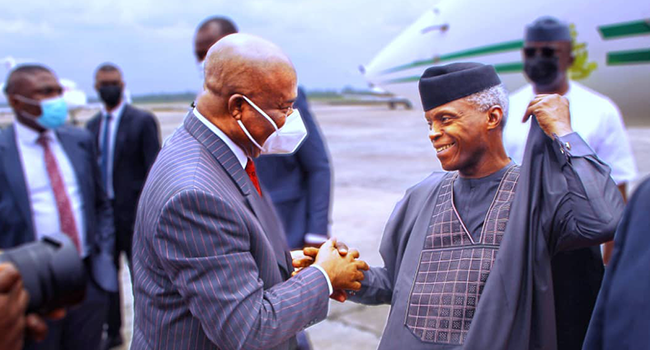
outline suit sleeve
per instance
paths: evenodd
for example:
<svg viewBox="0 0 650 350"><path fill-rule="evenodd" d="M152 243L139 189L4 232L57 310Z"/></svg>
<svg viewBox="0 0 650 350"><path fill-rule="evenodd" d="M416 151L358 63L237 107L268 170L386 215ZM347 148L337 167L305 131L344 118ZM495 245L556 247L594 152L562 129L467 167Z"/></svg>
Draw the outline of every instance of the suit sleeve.
<svg viewBox="0 0 650 350"><path fill-rule="evenodd" d="M558 183L566 182L566 186L557 186L565 190L550 195L556 195L560 198L552 219L552 227L551 246L557 251L569 250L596 245L611 240L622 214L624 203L621 195L610 175L610 168L598 158L590 148L576 132L556 139L554 149L561 164L562 173L553 182Z"/></svg>
<svg viewBox="0 0 650 350"><path fill-rule="evenodd" d="M305 173L307 184L307 232L320 235L327 236L328 232L332 176L328 154L322 135L319 128L309 110L307 101L301 88L299 92L299 97L296 102L296 106L299 110L308 132L308 136L297 152L297 156L301 169Z"/></svg>
<svg viewBox="0 0 650 350"><path fill-rule="evenodd" d="M154 115L146 113L142 127L141 142L142 158L147 172L150 169L154 162L160 149L159 125Z"/></svg>
<svg viewBox="0 0 650 350"><path fill-rule="evenodd" d="M254 256L251 252L250 225L256 224L249 222L225 200L197 190L188 190L175 195L164 207L154 235L153 245L169 278L187 303L191 313L199 320L208 337L222 349L268 349L284 342L306 327L324 319L327 313L329 292L326 279L318 269L311 267L284 282L265 290Z"/></svg>

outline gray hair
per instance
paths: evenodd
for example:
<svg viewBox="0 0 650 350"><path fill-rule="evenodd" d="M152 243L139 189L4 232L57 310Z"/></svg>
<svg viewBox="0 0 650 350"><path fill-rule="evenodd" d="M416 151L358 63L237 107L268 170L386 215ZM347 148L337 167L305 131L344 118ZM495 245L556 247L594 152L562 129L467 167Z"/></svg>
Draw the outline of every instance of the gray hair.
<svg viewBox="0 0 650 350"><path fill-rule="evenodd" d="M492 106L499 105L503 111L503 116L501 124L501 128L504 128L507 120L508 112L508 92L503 84L497 85L466 97L465 99L476 106L480 112L487 112Z"/></svg>

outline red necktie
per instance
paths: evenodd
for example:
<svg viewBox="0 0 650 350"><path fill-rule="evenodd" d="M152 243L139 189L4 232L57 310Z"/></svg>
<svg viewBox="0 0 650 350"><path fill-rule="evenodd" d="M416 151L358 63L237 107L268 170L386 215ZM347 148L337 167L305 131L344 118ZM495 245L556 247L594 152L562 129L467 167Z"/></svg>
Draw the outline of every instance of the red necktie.
<svg viewBox="0 0 650 350"><path fill-rule="evenodd" d="M257 191L260 196L262 195L261 188L259 182L259 180L256 173L255 168L254 161L253 163L252 159L248 158L248 159L245 170L247 173L251 181L255 187Z"/></svg>
<svg viewBox="0 0 650 350"><path fill-rule="evenodd" d="M79 236L75 220L72 209L71 203L66 192L65 186L56 160L49 147L49 140L47 136L41 135L37 141L44 149L44 157L47 171L54 194L59 217L61 231L71 239L80 253L81 251Z"/></svg>

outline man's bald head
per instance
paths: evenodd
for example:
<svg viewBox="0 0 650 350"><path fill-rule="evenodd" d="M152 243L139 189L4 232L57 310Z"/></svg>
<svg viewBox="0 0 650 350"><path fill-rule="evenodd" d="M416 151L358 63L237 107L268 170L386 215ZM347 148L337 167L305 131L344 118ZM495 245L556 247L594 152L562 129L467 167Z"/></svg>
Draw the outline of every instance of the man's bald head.
<svg viewBox="0 0 650 350"><path fill-rule="evenodd" d="M235 93L252 94L258 91L268 91L278 78L286 78L295 80L296 74L293 65L289 59L278 46L264 39L249 34L233 34L220 40L210 49L206 58L205 77L206 88L215 94L225 96Z"/></svg>
<svg viewBox="0 0 650 350"><path fill-rule="evenodd" d="M290 60L277 46L266 40L255 36L244 34L232 34L220 40L209 50L205 63L205 90L198 100L197 110L244 150L251 159L261 154L256 145L263 145L267 138L278 128L282 128L288 115L293 111L292 107L297 97L297 82L296 73ZM272 122L261 114L261 109Z"/></svg>

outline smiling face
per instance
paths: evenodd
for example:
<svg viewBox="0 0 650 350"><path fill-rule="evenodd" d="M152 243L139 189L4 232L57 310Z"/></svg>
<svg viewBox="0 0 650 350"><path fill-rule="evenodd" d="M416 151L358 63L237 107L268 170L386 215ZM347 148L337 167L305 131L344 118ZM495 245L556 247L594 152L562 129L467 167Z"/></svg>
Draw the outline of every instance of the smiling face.
<svg viewBox="0 0 650 350"><path fill-rule="evenodd" d="M494 143L492 132L495 131L493 118L494 108L482 113L476 105L464 99L459 99L425 112L425 117L429 126L429 137L436 151L437 156L444 170L451 171L457 170L462 174L471 175L476 174L486 160L487 156L490 152L491 143ZM501 121L499 114L497 126Z"/></svg>

